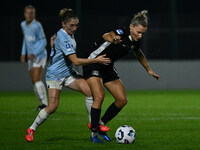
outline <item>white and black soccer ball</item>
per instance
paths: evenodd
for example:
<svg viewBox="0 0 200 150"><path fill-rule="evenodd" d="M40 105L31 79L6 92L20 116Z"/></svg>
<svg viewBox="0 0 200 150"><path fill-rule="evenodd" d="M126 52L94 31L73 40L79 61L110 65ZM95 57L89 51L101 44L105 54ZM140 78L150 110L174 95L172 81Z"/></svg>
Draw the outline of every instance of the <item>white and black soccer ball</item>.
<svg viewBox="0 0 200 150"><path fill-rule="evenodd" d="M115 136L117 143L126 144L133 143L135 141L136 137L136 132L131 126L127 125L122 125L124 126L120 126L116 131Z"/></svg>

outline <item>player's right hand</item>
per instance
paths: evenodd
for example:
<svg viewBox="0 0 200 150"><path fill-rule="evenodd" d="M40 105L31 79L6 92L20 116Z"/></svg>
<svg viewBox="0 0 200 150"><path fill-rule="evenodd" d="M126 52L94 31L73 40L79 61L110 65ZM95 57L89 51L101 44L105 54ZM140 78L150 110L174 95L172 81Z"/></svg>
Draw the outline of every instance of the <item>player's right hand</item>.
<svg viewBox="0 0 200 150"><path fill-rule="evenodd" d="M111 59L106 57L106 54L102 55L101 55L96 58L95 58L97 62L98 63L106 65L109 65L111 63Z"/></svg>
<svg viewBox="0 0 200 150"><path fill-rule="evenodd" d="M117 35L113 37L113 43L116 44L120 44L118 43L122 42L121 37L118 35Z"/></svg>
<svg viewBox="0 0 200 150"><path fill-rule="evenodd" d="M32 54L28 56L28 59L32 60L36 57L34 56L36 55Z"/></svg>
<svg viewBox="0 0 200 150"><path fill-rule="evenodd" d="M21 55L20 60L23 64L25 61L25 55Z"/></svg>

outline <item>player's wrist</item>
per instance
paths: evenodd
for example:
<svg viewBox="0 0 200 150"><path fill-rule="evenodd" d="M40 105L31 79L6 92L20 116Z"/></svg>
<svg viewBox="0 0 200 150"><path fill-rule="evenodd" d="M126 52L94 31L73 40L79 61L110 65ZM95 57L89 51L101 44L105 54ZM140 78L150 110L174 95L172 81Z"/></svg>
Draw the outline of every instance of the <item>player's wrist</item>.
<svg viewBox="0 0 200 150"><path fill-rule="evenodd" d="M95 58L94 61L94 63L99 63L99 62L98 58Z"/></svg>

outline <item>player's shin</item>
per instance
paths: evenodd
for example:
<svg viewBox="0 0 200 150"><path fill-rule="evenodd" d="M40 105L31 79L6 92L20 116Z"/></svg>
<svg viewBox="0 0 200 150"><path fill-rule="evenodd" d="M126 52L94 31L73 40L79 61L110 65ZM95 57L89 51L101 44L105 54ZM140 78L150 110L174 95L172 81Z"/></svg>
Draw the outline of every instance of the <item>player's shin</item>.
<svg viewBox="0 0 200 150"><path fill-rule="evenodd" d="M93 102L93 97L86 97L85 100L85 104L88 114L90 124L91 122L91 109Z"/></svg>
<svg viewBox="0 0 200 150"><path fill-rule="evenodd" d="M42 109L37 116L33 123L30 127L30 129L34 130L34 132L37 128L38 127L48 118L49 114L46 113L45 109Z"/></svg>
<svg viewBox="0 0 200 150"><path fill-rule="evenodd" d="M101 112L101 109L91 108L91 119L92 129L92 133L93 135L91 136L94 136L94 134L97 134L99 125L99 120Z"/></svg>
<svg viewBox="0 0 200 150"><path fill-rule="evenodd" d="M117 107L113 102L108 108L105 113L101 119L100 123L103 125L104 125L115 117L121 110L121 109Z"/></svg>

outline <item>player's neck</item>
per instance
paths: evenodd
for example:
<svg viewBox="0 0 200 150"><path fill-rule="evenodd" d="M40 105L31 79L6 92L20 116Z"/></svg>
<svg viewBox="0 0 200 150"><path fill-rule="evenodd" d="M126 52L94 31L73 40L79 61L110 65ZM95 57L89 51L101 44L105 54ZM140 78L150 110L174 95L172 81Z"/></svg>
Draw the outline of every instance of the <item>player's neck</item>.
<svg viewBox="0 0 200 150"><path fill-rule="evenodd" d="M74 36L75 35L71 34L63 28L62 28L64 32L68 34L69 36L73 38Z"/></svg>
<svg viewBox="0 0 200 150"><path fill-rule="evenodd" d="M26 24L29 25L31 24L34 19L32 20L26 20Z"/></svg>

